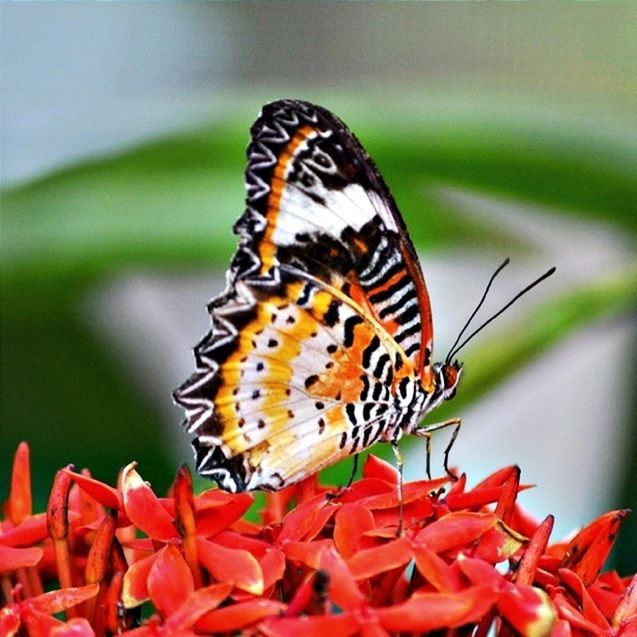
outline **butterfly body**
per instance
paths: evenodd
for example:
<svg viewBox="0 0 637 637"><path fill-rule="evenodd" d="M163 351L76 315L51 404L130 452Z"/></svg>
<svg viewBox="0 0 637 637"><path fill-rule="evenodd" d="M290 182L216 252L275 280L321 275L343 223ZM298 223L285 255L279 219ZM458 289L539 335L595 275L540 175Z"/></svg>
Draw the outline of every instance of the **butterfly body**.
<svg viewBox="0 0 637 637"><path fill-rule="evenodd" d="M302 102L287 100L267 105L253 127L246 174L247 209L234 228L241 239L227 276L227 289L209 304L213 328L194 350L198 370L175 394L176 401L186 409L185 428L194 435L197 470L229 491L282 488L379 441L391 442L416 431L423 416L454 392L460 373L459 364L431 364L432 330L428 297L415 252L394 201L370 158L347 128L327 110Z"/></svg>

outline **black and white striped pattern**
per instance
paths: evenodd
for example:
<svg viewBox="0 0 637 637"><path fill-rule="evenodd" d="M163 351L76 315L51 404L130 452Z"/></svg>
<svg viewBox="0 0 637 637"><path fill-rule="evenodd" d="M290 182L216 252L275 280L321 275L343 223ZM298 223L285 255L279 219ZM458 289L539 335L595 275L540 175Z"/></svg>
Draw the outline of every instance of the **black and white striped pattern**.
<svg viewBox="0 0 637 637"><path fill-rule="evenodd" d="M198 437L194 440L198 472L218 481L223 488L233 491L261 488L275 489L305 477L312 468L304 463L306 450L329 433L319 414L315 431L307 420L289 451L290 468L265 463L256 467L250 450L230 456L223 442L225 429L215 410L214 398L222 380L219 368L236 348L243 326L253 318L260 298L280 291L289 277L309 275L300 297L294 301L299 308L311 309L315 292L325 285L347 298L351 284L359 284L368 299L363 308L334 299L323 318L323 325L332 330L335 342L324 347L351 347L357 324L374 319L378 333L364 350L360 361L363 390L356 403L318 402L312 404L343 409L347 430L339 433L335 458L359 452L379 440L393 440L416 427L423 412L440 400L436 390L428 396L420 380L428 371L432 327L426 291L414 250L396 205L372 160L343 123L325 109L297 100L285 100L266 105L252 128L245 176L246 210L233 228L240 241L228 271L226 290L209 303L212 329L195 348L196 371L175 393L175 399L186 411L185 429ZM311 129L290 157L291 142L305 126ZM408 377L394 384L398 371L407 364L403 352L412 364ZM306 373L306 379L323 372L325 367ZM274 191L280 194L279 204L275 204ZM306 357L305 367L317 359ZM368 306L374 316L367 316Z"/></svg>

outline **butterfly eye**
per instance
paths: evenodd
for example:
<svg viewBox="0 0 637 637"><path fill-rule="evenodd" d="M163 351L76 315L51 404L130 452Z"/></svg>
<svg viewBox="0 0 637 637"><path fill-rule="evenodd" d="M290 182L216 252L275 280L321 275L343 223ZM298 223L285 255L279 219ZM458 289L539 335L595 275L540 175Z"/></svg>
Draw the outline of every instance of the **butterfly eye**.
<svg viewBox="0 0 637 637"><path fill-rule="evenodd" d="M450 394L446 396L447 399L451 398L455 393L455 389L458 382L460 371L460 367L452 364L444 364L441 369L442 382L443 390L447 391L450 390Z"/></svg>

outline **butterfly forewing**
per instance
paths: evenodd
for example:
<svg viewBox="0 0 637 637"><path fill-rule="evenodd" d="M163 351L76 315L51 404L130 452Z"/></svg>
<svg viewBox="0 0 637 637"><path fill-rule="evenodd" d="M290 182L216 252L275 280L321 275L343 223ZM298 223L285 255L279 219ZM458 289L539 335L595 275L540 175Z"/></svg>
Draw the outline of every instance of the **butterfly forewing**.
<svg viewBox="0 0 637 637"><path fill-rule="evenodd" d="M253 139L248 149L247 186L247 211L237 228L244 241L238 255L237 276L253 275L256 269L261 276L272 275L278 265L284 263L310 273L341 289L362 306L393 336L419 371L429 364L427 353L432 347L432 330L429 300L414 250L394 201L376 167L358 141L338 118L321 108L297 101L284 101L267 105L252 128ZM246 262L251 265L241 274Z"/></svg>
<svg viewBox="0 0 637 637"><path fill-rule="evenodd" d="M345 126L327 111L302 102L284 101L267 105L253 127L246 174L247 210L234 228L241 239L229 272L227 290L210 304L213 328L196 349L197 371L176 393L176 400L187 409L186 428L196 435L197 469L230 490L282 488L350 454L355 454L380 439L390 439L410 414L408 407L410 386L418 379L426 387L430 383L431 317L427 294L414 251L392 198L371 160Z"/></svg>

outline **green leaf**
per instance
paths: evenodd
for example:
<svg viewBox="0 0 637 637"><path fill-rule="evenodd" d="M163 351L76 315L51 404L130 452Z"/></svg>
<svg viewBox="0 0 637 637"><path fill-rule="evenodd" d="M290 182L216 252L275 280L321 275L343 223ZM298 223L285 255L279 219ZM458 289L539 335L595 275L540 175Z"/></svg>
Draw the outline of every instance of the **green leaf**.
<svg viewBox="0 0 637 637"><path fill-rule="evenodd" d="M247 121L233 122L159 140L119 155L99 159L61 171L2 193L4 246L1 263L6 276L27 269L48 276L80 276L87 272L102 272L126 264L160 263L169 260L173 266L203 263L225 263L235 243L230 228L243 209L243 184L244 148L248 140ZM558 206L569 213L607 219L634 233L637 229L637 218L634 213L637 202L637 148L628 134L624 138L601 126L595 129L575 120L570 125L559 120L531 118L520 113L519 119L481 115L472 120L464 114L449 115L444 105L423 117L413 115L405 122L392 124L371 116L355 129L380 166L400 206L415 242L426 248L485 240L484 228L478 218L470 222L454 213L452 206L436 197L433 189L441 184L460 186L525 201ZM486 238L492 244L516 244L516 237L494 236L492 230Z"/></svg>

